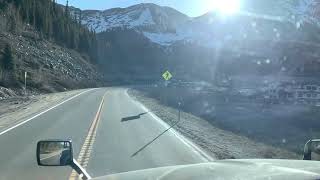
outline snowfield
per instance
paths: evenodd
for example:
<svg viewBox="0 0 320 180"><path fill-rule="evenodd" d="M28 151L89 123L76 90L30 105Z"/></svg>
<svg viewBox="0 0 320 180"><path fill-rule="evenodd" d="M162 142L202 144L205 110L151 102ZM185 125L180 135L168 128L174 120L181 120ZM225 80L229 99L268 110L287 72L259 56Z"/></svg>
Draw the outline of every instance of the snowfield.
<svg viewBox="0 0 320 180"><path fill-rule="evenodd" d="M85 16L81 23L89 27L89 29L94 29L97 33L105 31L111 30L114 28L119 28L124 27L130 29L131 29L142 26L147 26L155 24L153 20L149 9L148 8L140 12L133 11L125 14L110 14L107 12L100 11L96 11L93 15ZM134 18L137 16L138 14L138 18Z"/></svg>
<svg viewBox="0 0 320 180"><path fill-rule="evenodd" d="M183 40L186 38L183 36L181 36L177 34L169 33L155 33L143 32L144 36L148 38L149 40L153 42L164 46L168 46L172 44L177 41Z"/></svg>

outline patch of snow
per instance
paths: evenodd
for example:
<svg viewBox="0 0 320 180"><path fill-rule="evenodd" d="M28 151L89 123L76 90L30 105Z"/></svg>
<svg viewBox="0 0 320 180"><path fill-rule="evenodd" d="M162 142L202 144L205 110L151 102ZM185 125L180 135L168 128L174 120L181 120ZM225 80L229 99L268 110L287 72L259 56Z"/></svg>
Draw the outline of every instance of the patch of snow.
<svg viewBox="0 0 320 180"><path fill-rule="evenodd" d="M241 95L246 96L251 96L257 93L255 89L240 89L239 92Z"/></svg>
<svg viewBox="0 0 320 180"><path fill-rule="evenodd" d="M155 33L143 32L144 36L145 36L150 40L155 43L166 46L172 45L171 44L176 41L183 40L184 38L184 36L179 36L178 34L172 33Z"/></svg>
<svg viewBox="0 0 320 180"><path fill-rule="evenodd" d="M137 20L131 22L130 25L133 26L151 25L155 24L155 21L154 23L153 18L149 9L148 8L142 12L140 16Z"/></svg>
<svg viewBox="0 0 320 180"><path fill-rule="evenodd" d="M149 9L147 8L141 12L136 10L124 13L112 13L104 14L107 12L99 11L97 12L92 15L88 15L83 18L81 23L85 25L90 29L94 29L97 33L109 30L115 28L129 28L131 29L140 26L152 25L156 24L153 20L152 14L151 13ZM137 20L135 17L137 17L138 16Z"/></svg>
<svg viewBox="0 0 320 180"><path fill-rule="evenodd" d="M301 22L296 22L296 28L299 29L300 29L301 25Z"/></svg>
<svg viewBox="0 0 320 180"><path fill-rule="evenodd" d="M270 59L266 59L265 63L268 64L270 64L271 60Z"/></svg>

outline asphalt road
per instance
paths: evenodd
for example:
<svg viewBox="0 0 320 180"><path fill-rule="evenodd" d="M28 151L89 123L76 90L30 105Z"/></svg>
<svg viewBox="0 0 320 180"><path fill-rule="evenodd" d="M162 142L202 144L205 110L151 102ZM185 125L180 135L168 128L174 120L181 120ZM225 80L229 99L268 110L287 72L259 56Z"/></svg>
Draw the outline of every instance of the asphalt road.
<svg viewBox="0 0 320 180"><path fill-rule="evenodd" d="M99 119L92 145L90 157L86 168L91 176L95 177L102 175L163 166L196 163L203 162L207 160L202 152L191 143L173 130L169 130L157 139L153 140L166 130L168 126L139 104L127 95L126 90L122 88L107 88L103 89L93 89L78 96L34 118L26 123L16 127L4 133L0 133L0 179L68 179L71 173L71 168L67 167L39 167L36 162L36 144L39 140L46 139L62 139L71 138L73 142L73 146L75 158L77 158L85 141L92 123L95 119ZM96 116L99 108L103 95L104 97L104 102L101 107L100 116Z"/></svg>
<svg viewBox="0 0 320 180"><path fill-rule="evenodd" d="M40 157L40 161L42 164L49 165L55 165L60 164L60 161L62 150L58 151L57 151L46 154L41 154Z"/></svg>

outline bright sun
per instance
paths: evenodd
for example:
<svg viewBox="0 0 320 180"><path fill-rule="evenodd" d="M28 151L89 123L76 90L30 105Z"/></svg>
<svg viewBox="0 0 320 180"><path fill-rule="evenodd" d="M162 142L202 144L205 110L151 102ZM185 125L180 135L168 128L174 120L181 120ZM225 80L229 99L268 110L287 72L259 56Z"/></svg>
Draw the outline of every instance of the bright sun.
<svg viewBox="0 0 320 180"><path fill-rule="evenodd" d="M207 0L207 5L210 10L217 11L219 13L226 15L234 14L240 11L240 0Z"/></svg>

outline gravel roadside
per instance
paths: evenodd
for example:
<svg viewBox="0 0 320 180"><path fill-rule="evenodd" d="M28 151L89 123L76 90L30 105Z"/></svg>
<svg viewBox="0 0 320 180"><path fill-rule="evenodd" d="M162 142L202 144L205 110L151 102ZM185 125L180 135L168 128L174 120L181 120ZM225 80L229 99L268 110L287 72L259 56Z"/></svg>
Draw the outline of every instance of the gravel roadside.
<svg viewBox="0 0 320 180"><path fill-rule="evenodd" d="M188 113L181 112L181 121L174 128L183 135L199 146L207 152L218 159L232 159L261 158L286 159L298 159L302 158L298 154L282 149L264 144L261 142L256 142L243 136L238 135L232 132L223 130L213 126L205 120ZM141 91L130 89L128 92L130 96L139 101L143 104L155 114L170 125L177 121L178 117L178 110L161 104L156 100L148 97Z"/></svg>
<svg viewBox="0 0 320 180"><path fill-rule="evenodd" d="M84 91L85 90L75 90L69 91L59 93L55 93L25 97L17 96L5 99L0 101L0 132L5 129L14 125L24 120L34 114L45 110L71 97Z"/></svg>

